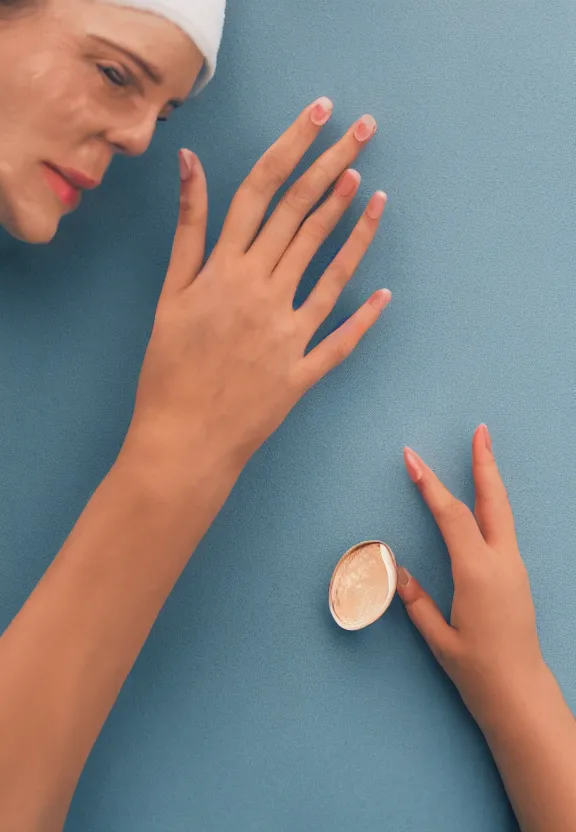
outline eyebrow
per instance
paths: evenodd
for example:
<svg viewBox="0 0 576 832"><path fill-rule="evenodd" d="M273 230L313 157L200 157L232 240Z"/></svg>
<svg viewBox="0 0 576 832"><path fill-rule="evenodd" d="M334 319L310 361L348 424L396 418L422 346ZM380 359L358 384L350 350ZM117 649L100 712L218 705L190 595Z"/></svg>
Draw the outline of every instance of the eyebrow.
<svg viewBox="0 0 576 832"><path fill-rule="evenodd" d="M127 48L105 38L97 35L91 35L94 39L119 51L131 59L144 73L148 78L158 85L162 84L164 80L164 76L160 69ZM173 99L168 102L174 109L182 106L184 102L180 99Z"/></svg>

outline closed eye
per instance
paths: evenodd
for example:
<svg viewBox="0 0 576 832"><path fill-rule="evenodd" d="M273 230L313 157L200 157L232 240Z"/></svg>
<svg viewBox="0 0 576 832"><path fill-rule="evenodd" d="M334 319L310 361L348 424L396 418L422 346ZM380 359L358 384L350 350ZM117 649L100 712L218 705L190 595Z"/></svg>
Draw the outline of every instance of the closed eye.
<svg viewBox="0 0 576 832"><path fill-rule="evenodd" d="M129 79L122 74L117 68L109 66L98 65L99 69L106 78L114 85L120 87L126 87L129 83Z"/></svg>

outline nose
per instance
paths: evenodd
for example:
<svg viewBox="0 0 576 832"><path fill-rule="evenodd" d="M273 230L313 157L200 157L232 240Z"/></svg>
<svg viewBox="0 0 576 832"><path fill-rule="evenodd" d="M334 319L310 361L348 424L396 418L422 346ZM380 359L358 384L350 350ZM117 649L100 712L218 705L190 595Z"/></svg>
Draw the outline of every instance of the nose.
<svg viewBox="0 0 576 832"><path fill-rule="evenodd" d="M105 132L105 139L123 155L135 156L143 154L150 144L157 124L157 112L150 112L144 116L140 115L138 118L122 124L118 123L108 128Z"/></svg>

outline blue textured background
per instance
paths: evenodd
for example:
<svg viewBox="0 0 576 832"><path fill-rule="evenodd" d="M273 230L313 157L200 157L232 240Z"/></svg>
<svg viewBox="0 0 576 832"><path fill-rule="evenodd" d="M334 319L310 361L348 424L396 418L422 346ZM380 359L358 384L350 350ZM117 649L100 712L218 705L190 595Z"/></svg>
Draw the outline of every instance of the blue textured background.
<svg viewBox="0 0 576 832"><path fill-rule="evenodd" d="M330 620L326 600L329 576L341 552L360 539L381 537L448 609L451 589L447 557L438 533L403 471L401 448L406 442L418 449L459 496L471 500L469 441L476 423L487 420L516 513L521 546L532 577L545 653L573 706L576 702L575 626L576 354L574 333L576 240L574 193L576 12L571 0L488 0L484 2L404 0L250 0L230 7L217 78L201 97L160 130L143 159L117 160L100 191L87 196L79 213L65 220L52 246L31 248L2 235L0 295L0 625L7 625L52 558L120 447L177 217L177 148L186 143L199 153L207 170L211 199L210 245L214 244L230 198L250 166L307 103L322 93L333 97L336 112L310 157L329 145L363 111L379 119L380 132L357 164L364 178L359 200L309 271L313 281L341 244L371 191L384 187L390 200L379 236L331 321L339 321L383 284L394 291L394 302L351 359L310 393L251 463L166 605L89 761L72 808L66 832L285 832L316 830L487 832L517 828L481 735L396 602L383 619L363 633L342 633Z"/></svg>

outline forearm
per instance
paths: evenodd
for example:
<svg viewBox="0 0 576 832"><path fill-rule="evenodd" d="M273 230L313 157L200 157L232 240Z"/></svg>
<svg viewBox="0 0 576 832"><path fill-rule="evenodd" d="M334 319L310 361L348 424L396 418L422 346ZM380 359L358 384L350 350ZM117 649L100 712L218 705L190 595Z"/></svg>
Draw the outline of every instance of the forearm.
<svg viewBox="0 0 576 832"><path fill-rule="evenodd" d="M0 826L4 832L52 831L61 828L75 785L91 748L165 600L192 553L226 499L239 473L205 455L181 481L146 465L133 452L124 452L96 491L58 555L0 641Z"/></svg>
<svg viewBox="0 0 576 832"><path fill-rule="evenodd" d="M551 672L544 664L538 674L519 686L518 691L509 690L496 699L478 720L490 747L523 832L576 832L576 722Z"/></svg>

